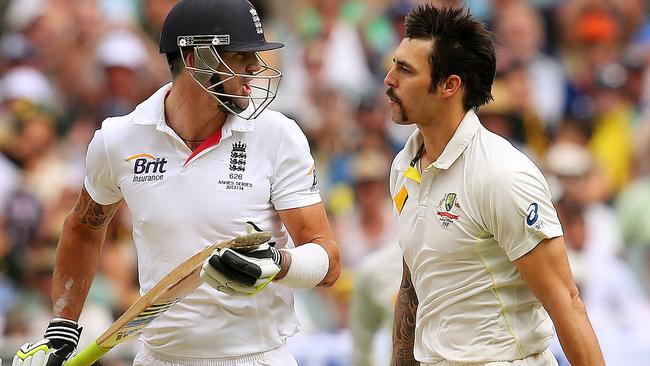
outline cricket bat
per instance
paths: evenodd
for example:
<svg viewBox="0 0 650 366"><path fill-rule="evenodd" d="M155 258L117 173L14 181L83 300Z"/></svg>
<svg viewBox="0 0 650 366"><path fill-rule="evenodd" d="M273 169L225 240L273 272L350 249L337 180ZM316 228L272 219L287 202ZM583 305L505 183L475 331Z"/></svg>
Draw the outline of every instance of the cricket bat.
<svg viewBox="0 0 650 366"><path fill-rule="evenodd" d="M200 271L203 264L216 249L225 247L240 248L253 247L268 241L272 237L269 232L262 231L251 233L208 246L185 261L172 270L147 292L135 303L107 330L94 341L80 352L67 360L64 366L90 366L115 346L125 341L132 336L137 334L157 317L194 290L201 284Z"/></svg>

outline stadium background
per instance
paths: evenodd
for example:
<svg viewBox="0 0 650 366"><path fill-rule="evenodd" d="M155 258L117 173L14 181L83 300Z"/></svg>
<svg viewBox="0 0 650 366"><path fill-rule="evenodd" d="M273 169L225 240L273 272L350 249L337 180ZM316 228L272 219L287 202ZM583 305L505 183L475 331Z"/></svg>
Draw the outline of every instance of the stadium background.
<svg viewBox="0 0 650 366"><path fill-rule="evenodd" d="M483 124L528 154L546 172L565 231L571 265L609 365L647 365L650 361L650 109L650 4L645 0L470 0L440 2L452 5L465 4L498 35L498 71L493 90L495 101L479 111ZM50 281L56 244L66 212L72 208L83 181L85 148L94 131L105 117L126 113L169 78L164 58L156 53L159 30L173 0L0 0L0 356L8 365L15 350L25 340L40 338L50 316ZM416 1L378 0L254 0L262 18L267 39L284 41L286 48L266 55L284 74L278 99L271 106L294 118L308 136L317 164L321 191L342 250L345 266L340 281L332 288L297 292L296 305L304 330L289 343L302 366L387 364L392 300L401 275L386 174L391 160L412 129L395 126L390 122L382 82L397 44L403 35L403 16ZM128 210L124 208L113 218L101 262L81 322L84 327L83 344L98 335L138 297L134 254ZM101 362L106 365L128 365L137 344L131 343L117 349ZM367 345L374 336L374 350ZM553 349L562 358L557 343Z"/></svg>

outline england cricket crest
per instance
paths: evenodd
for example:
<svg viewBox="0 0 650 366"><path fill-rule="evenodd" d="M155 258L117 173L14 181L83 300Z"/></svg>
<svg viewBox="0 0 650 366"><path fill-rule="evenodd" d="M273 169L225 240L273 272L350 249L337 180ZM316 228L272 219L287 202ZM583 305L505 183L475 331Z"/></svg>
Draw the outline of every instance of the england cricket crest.
<svg viewBox="0 0 650 366"><path fill-rule="evenodd" d="M245 172L247 161L247 151L246 153L247 144L241 141L232 144L232 149L229 162L229 172L227 176L220 177L217 182L217 189L220 191L245 191L254 187L252 182Z"/></svg>
<svg viewBox="0 0 650 366"><path fill-rule="evenodd" d="M437 210L436 215L440 223L443 228L448 228L454 221L459 219L460 215L461 208L457 200L457 193L446 193L439 202L437 206Z"/></svg>
<svg viewBox="0 0 650 366"><path fill-rule="evenodd" d="M230 160L230 171L237 171L241 172L245 171L246 159L247 155L246 154L246 147L247 147L246 143L243 143L240 141L232 144L232 148Z"/></svg>
<svg viewBox="0 0 650 366"><path fill-rule="evenodd" d="M263 34L263 30L260 17L258 15L257 11L253 8L252 7L249 11L252 17L253 22L256 28L256 32L259 34Z"/></svg>

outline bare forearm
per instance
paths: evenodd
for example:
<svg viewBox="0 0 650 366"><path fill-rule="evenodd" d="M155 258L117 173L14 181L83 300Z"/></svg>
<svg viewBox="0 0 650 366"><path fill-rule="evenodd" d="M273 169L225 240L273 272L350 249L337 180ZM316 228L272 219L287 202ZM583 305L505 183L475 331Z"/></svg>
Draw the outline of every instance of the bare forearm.
<svg viewBox="0 0 650 366"><path fill-rule="evenodd" d="M585 365L594 366L605 365L603 357L595 334L589 320L583 304L579 296L575 295L572 299L571 305L566 311L554 311L555 314L551 314L562 347L571 365L576 366L581 366Z"/></svg>
<svg viewBox="0 0 650 366"><path fill-rule="evenodd" d="M335 240L326 215L325 209L321 202L310 206L277 211L279 215L294 242L298 246L308 243L313 243L322 247L327 254L327 258L328 264L327 273L317 286L320 287L330 287L336 282L339 277L341 269L340 262L340 250ZM276 276L276 280L283 279L288 272L290 266L293 260L287 250L281 250L282 260L280 273Z"/></svg>
<svg viewBox="0 0 650 366"><path fill-rule="evenodd" d="M392 340L393 344L392 362L391 366L404 366L419 365L414 356L415 322L416 314L418 303L417 295L411 281L410 274L406 265L404 265L404 271L402 283L396 301Z"/></svg>
<svg viewBox="0 0 650 366"><path fill-rule="evenodd" d="M107 205L100 205L93 201L85 190L82 190L74 210L66 218L58 246L53 281L52 297L53 301L53 316L74 320L78 319L93 279L100 255L108 223L118 208L119 204Z"/></svg>
<svg viewBox="0 0 650 366"><path fill-rule="evenodd" d="M100 255L103 236L95 235L88 236L84 233L77 231L67 218L57 250L56 263L53 278L53 284L52 295L54 316L73 320L77 320L80 314L94 276L95 271Z"/></svg>

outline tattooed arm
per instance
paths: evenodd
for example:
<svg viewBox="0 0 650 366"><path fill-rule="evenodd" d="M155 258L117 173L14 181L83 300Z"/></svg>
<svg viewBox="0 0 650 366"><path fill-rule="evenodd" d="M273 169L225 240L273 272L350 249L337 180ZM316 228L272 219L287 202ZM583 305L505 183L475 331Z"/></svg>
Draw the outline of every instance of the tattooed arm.
<svg viewBox="0 0 650 366"><path fill-rule="evenodd" d="M403 276L401 285L399 290L395 307L392 342L393 342L392 366L416 366L420 364L415 360L414 355L415 322L418 303L417 295L413 286L410 272L405 262L403 264Z"/></svg>
<svg viewBox="0 0 650 366"><path fill-rule="evenodd" d="M87 191L83 188L73 211L68 214L65 220L61 237L57 249L56 261L53 279L53 288L52 292L54 316L73 320L77 320L80 314L91 284L98 263L108 224L120 205L121 201L108 205L101 205L92 200Z"/></svg>

